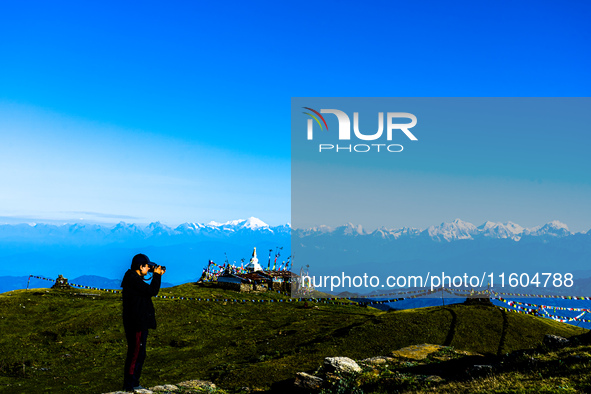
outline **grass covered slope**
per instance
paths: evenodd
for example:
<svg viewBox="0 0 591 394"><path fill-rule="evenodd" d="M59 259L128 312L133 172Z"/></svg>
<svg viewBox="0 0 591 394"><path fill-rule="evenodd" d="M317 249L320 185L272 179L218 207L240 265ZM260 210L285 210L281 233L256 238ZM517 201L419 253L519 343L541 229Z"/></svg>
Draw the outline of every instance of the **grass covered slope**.
<svg viewBox="0 0 591 394"><path fill-rule="evenodd" d="M313 304L318 308L304 308L302 302L254 302L244 303L154 299L159 329L150 331L147 357L141 385L149 386L195 379L211 380L220 387L230 391L244 387L267 389L275 382L295 377L295 372L316 370L326 356L344 356L359 359L380 355L389 355L392 351L412 344L431 343L492 355L501 354L538 345L546 333L567 337L581 333L587 330L535 317L505 312L493 307L458 305L391 312L345 305ZM0 392L15 393L45 392L66 393L101 393L120 389L126 347L120 315L121 309L120 294L86 290L38 290L16 291L0 295ZM161 290L160 295L226 299L287 300L285 296L274 293L251 295L191 284Z"/></svg>

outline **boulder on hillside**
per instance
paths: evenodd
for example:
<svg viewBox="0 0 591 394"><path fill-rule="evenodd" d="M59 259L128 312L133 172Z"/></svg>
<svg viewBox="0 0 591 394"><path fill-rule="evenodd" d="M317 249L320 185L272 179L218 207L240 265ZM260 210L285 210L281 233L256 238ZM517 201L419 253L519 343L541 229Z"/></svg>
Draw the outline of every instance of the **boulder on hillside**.
<svg viewBox="0 0 591 394"><path fill-rule="evenodd" d="M327 372L348 374L353 373L358 373L362 371L360 366L353 360L347 357L326 357L324 361L324 366Z"/></svg>
<svg viewBox="0 0 591 394"><path fill-rule="evenodd" d="M392 357L384 356L375 356L377 357L373 357L362 360L359 362L368 365L380 365L387 364L396 360Z"/></svg>
<svg viewBox="0 0 591 394"><path fill-rule="evenodd" d="M322 378L308 374L304 372L298 372L295 379L294 386L299 389L306 390L306 392L313 391L321 389L324 382Z"/></svg>
<svg viewBox="0 0 591 394"><path fill-rule="evenodd" d="M196 389L209 390L213 390L217 388L215 384L213 382L201 380L192 380L188 381L185 381L177 384L177 386L181 388Z"/></svg>
<svg viewBox="0 0 591 394"><path fill-rule="evenodd" d="M165 392L167 393L179 391L179 389L177 386L169 384L164 384L166 385L160 385L149 388L154 392Z"/></svg>

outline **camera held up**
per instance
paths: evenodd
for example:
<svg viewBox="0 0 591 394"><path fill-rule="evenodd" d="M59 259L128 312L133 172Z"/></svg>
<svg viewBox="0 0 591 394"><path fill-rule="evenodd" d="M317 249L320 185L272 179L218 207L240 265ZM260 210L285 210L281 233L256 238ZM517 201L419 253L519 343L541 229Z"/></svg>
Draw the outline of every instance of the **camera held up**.
<svg viewBox="0 0 591 394"><path fill-rule="evenodd" d="M156 267L159 265L152 262L148 262L150 263L147 263L149 267L149 272L153 273ZM165 271L166 271L166 267L165 266L161 266L162 270Z"/></svg>

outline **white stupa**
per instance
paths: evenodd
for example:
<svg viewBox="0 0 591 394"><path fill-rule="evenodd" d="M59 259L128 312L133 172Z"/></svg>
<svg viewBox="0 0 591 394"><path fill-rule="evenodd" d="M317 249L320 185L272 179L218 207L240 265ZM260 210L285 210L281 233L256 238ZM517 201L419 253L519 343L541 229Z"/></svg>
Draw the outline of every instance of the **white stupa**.
<svg viewBox="0 0 591 394"><path fill-rule="evenodd" d="M252 257L250 260L250 262L246 267L247 270L254 272L263 270L259 263L258 264L258 259L256 255L256 247L254 247L254 251L253 252Z"/></svg>

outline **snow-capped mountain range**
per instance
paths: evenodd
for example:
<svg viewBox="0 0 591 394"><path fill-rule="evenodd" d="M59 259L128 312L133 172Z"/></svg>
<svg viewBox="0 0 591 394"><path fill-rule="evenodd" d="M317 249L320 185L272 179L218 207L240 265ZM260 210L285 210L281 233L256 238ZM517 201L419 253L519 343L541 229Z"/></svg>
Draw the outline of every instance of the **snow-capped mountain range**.
<svg viewBox="0 0 591 394"><path fill-rule="evenodd" d="M273 263L276 253L280 262L293 254L296 265L313 267L320 274L329 274L347 267L347 272L369 268L376 274L411 274L420 268L427 270L461 270L478 269L483 272L519 269L524 272L531 268L557 270L565 266L571 271L585 271L585 277L591 276L588 264L591 258L591 230L584 233L572 233L565 224L556 220L530 229L511 222L503 223L486 222L479 226L458 219L425 229L409 228L381 228L368 232L361 225L348 224L337 227L321 226L308 229L292 229L291 225L270 226L259 219L252 217L247 219L205 223L185 223L173 228L156 221L146 226L123 222L109 226L83 223L56 225L39 223L33 224L0 225L0 257L5 275L20 276L32 274L53 277L60 273L72 278L81 275L95 275L114 278L121 277L129 265L129 260L137 253L147 253L153 260L168 266L167 279L173 283L196 279L210 259L218 263L248 261L256 246L260 262Z"/></svg>
<svg viewBox="0 0 591 394"><path fill-rule="evenodd" d="M173 228L159 222L150 223L146 226L122 222L112 226L83 223L56 225L43 223L0 225L0 259L5 275L18 276L33 274L53 278L59 273L71 277L82 275L95 275L114 278L121 277L129 265L130 260L136 253L146 253L151 259L168 267L167 278L171 283L198 279L210 259L222 265L225 261L240 264L242 260L248 261L256 246L261 260L269 260L277 254L280 263L290 255L291 228L289 224L278 226L271 226L259 219L252 217L247 219L234 220L222 223L214 222L204 223L184 223Z"/></svg>
<svg viewBox="0 0 591 394"><path fill-rule="evenodd" d="M510 221L506 223L496 223L488 221L478 227L471 223L456 219L449 223L442 223L437 226L431 226L426 229L410 228L406 227L395 229L382 227L372 232L365 231L361 226L350 223L334 228L322 226L304 230L296 230L299 236L338 235L350 235L354 236L367 235L388 240L396 240L406 238L426 238L441 242L449 242L457 240L468 240L480 238L520 240L525 237L563 238L574 234L569 230L567 225L556 220L534 228L525 228ZM591 235L591 229L586 233Z"/></svg>
<svg viewBox="0 0 591 394"><path fill-rule="evenodd" d="M139 238L144 239L169 238L217 238L262 235L270 236L277 235L283 236L290 235L292 229L290 223L279 226L271 226L257 218L252 218L233 220L222 223L211 221L207 224L188 222L173 228L156 221L144 227L130 223L121 222L112 227L94 224L74 224L54 225L41 223L37 224L0 225L0 240L4 238L23 239L40 237L47 241L70 237L86 238L90 240L116 240L120 238ZM520 240L528 237L561 238L573 235L566 224L556 220L533 228L525 228L513 222L497 223L488 221L479 226L457 219L451 222L429 227L425 229L411 228L390 228L382 227L371 232L366 231L361 225L348 224L332 228L324 225L307 229L294 229L294 235L299 237L320 236L367 236L387 240L400 240L408 238L419 238L442 242L449 242L459 240L471 240L480 238ZM591 229L586 234L591 235Z"/></svg>
<svg viewBox="0 0 591 394"><path fill-rule="evenodd" d="M121 222L113 226L108 226L93 224L72 224L56 225L40 223L9 225L0 225L0 240L5 239L21 240L35 238L43 238L44 242L49 242L66 238L83 238L89 241L104 241L133 238L149 240L160 239L201 237L206 238L222 238L230 236L249 235L289 235L291 229L289 224L278 226L270 226L258 218L251 217L247 219L234 220L222 223L212 221L206 224L187 222L173 228L159 222L154 222L144 227L136 224Z"/></svg>
<svg viewBox="0 0 591 394"><path fill-rule="evenodd" d="M292 251L296 261L304 262L316 276L345 274L349 276L366 274L385 278L391 276L425 275L429 272L450 275L494 275L497 280L501 274L526 273L532 277L538 272L569 274L575 275L575 285L567 289L571 294L582 295L579 279L591 277L591 230L584 233L573 233L562 222L554 221L529 229L512 222L496 223L488 221L479 226L457 219L451 222L429 227L425 229L407 228L390 229L383 227L369 233L359 226L349 224L334 228L323 226L306 230L294 230L291 237ZM509 285L509 291L515 290Z"/></svg>

